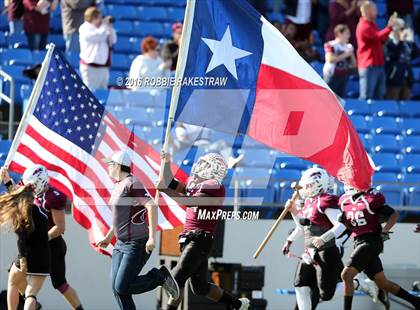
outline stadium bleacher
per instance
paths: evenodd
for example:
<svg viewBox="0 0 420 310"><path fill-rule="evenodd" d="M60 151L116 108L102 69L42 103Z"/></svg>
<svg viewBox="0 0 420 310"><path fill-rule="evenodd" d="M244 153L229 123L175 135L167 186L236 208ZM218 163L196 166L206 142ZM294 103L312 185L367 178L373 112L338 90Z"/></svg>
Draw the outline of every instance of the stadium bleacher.
<svg viewBox="0 0 420 310"><path fill-rule="evenodd" d="M343 102L343 106L361 137L363 143L377 166L377 172L373 178L374 185L383 190L390 204L402 206L420 205L420 101L410 101L402 102L382 100L374 101L364 101L356 99L359 93L358 77L354 75L348 83L347 98ZM168 39L171 34L171 24L176 21L182 21L185 8L185 1L171 0L107 0L104 14L112 15L115 19L114 25L118 34L118 42L113 51L110 83L113 87L118 77L127 76L132 59L140 52L140 43L143 36L152 35L160 39ZM247 140L242 143L242 151L246 158L240 165L249 169L238 169L237 176L243 178L241 195L261 194L261 190L255 190L256 181L251 176L269 176L268 190L264 195L265 201L281 203L288 199L291 193L290 183L300 177L301 171L311 166L309 162L296 158L281 156L256 142ZM137 135L159 149L162 142L162 137L166 102L164 93L135 92L126 90L98 90L93 92L100 102L107 105L112 113L127 126L132 127ZM32 82L21 74L25 67L42 62L45 52L31 52L27 47L25 34L8 34L7 16L0 15L0 68L13 76L18 86L16 102L20 105L29 98ZM52 13L49 42L54 42L59 50L64 51L60 11ZM413 89L414 98L420 98L420 67L413 67L415 83ZM386 1L377 1L379 14L378 25L386 23ZM4 160L10 145L10 141L0 141L0 160ZM323 51L323 44L319 34L315 30L313 34L315 45L318 51ZM65 54L71 66L78 68L79 56L74 54ZM278 13L268 13L269 20L283 21L285 17ZM193 158L183 158L176 162L190 167ZM322 62L313 62L312 67L322 75ZM416 7L420 6L420 1L415 1ZM214 140L221 138L215 133ZM271 10L272 1L267 1ZM7 93L7 87L3 90Z"/></svg>

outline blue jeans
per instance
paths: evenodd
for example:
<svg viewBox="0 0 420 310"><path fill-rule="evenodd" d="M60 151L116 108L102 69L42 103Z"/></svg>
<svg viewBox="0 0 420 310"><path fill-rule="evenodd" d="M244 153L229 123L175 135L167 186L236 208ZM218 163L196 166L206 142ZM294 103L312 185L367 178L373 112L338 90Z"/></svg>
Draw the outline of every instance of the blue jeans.
<svg viewBox="0 0 420 310"><path fill-rule="evenodd" d="M63 37L65 41L66 54L67 53L80 53L80 48L79 37L78 33L74 33L66 35L64 33Z"/></svg>
<svg viewBox="0 0 420 310"><path fill-rule="evenodd" d="M385 71L383 66L374 66L366 68L360 68L359 71L360 99L383 99L385 95L386 89L386 78Z"/></svg>
<svg viewBox="0 0 420 310"><path fill-rule="evenodd" d="M132 296L134 294L140 294L151 290L164 283L164 275L156 268L151 269L147 274L140 276L138 275L146 263L150 256L145 250L147 238L143 239L125 242L118 240L114 248L112 256L111 277L111 283L114 294L120 309L125 310L135 310L136 308Z"/></svg>
<svg viewBox="0 0 420 310"><path fill-rule="evenodd" d="M9 33L12 34L17 33L21 33L23 30L23 24L22 20L15 20L13 21L9 21Z"/></svg>
<svg viewBox="0 0 420 310"><path fill-rule="evenodd" d="M25 33L27 37L28 44L28 48L33 51L34 50L44 50L46 47L47 42L48 38L48 34L30 33Z"/></svg>

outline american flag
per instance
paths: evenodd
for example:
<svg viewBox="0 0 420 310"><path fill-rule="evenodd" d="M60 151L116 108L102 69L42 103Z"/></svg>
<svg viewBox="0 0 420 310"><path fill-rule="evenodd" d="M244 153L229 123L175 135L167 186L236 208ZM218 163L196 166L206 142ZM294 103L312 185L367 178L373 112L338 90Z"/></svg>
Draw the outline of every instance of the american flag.
<svg viewBox="0 0 420 310"><path fill-rule="evenodd" d="M10 170L21 173L31 164L41 164L47 167L50 177L50 184L68 196L73 204L73 218L88 231L89 241L94 248L102 253L95 245L107 232L112 223L111 212L108 203L114 183L108 176L106 165L101 161L105 157L109 157L115 150L128 150L133 161L132 172L145 186L152 198L155 194L154 185L158 177L160 166L160 154L125 127L95 98L60 52L53 51L39 95L30 111L32 113L23 125L24 132L9 165ZM158 218L158 229L171 229L183 223L185 218L185 209L163 193L159 201ZM188 177L180 168L173 166L176 177L184 181ZM105 252L110 253L111 245Z"/></svg>

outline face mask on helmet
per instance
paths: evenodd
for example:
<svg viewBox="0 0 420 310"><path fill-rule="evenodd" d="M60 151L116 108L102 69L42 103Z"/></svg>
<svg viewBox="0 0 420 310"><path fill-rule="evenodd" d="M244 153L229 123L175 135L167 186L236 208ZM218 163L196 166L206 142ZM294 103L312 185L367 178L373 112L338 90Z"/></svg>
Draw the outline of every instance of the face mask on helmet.
<svg viewBox="0 0 420 310"><path fill-rule="evenodd" d="M192 174L200 178L205 179L214 179L220 182L223 180L227 172L227 166L226 162L223 157L219 154L215 153L210 153L199 158L192 168Z"/></svg>
<svg viewBox="0 0 420 310"><path fill-rule="evenodd" d="M35 195L38 195L45 191L46 188L48 184L49 178L47 170L44 166L40 165L33 165L35 166L28 167L25 171L22 178L22 181L24 185L30 185Z"/></svg>
<svg viewBox="0 0 420 310"><path fill-rule="evenodd" d="M306 199L307 198L311 198L326 192L328 191L329 183L329 177L325 170L320 168L310 168L304 172L298 184L303 188L299 192L302 198Z"/></svg>
<svg viewBox="0 0 420 310"><path fill-rule="evenodd" d="M346 184L345 183L344 188L345 194L351 196L355 195L361 192L363 192L359 190L350 185Z"/></svg>

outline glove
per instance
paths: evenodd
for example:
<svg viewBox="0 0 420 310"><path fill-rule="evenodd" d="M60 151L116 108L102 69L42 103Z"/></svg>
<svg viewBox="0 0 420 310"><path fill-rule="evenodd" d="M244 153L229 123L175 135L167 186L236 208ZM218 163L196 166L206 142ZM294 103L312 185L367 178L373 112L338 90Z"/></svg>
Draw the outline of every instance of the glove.
<svg viewBox="0 0 420 310"><path fill-rule="evenodd" d="M287 255L289 253L292 242L292 241L287 240L283 246L282 250L283 254L283 255Z"/></svg>
<svg viewBox="0 0 420 310"><path fill-rule="evenodd" d="M390 239L390 233L393 233L391 232L382 232L381 235L383 242L384 242Z"/></svg>

